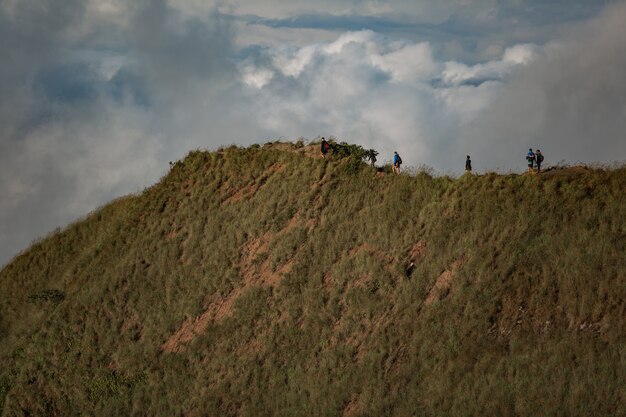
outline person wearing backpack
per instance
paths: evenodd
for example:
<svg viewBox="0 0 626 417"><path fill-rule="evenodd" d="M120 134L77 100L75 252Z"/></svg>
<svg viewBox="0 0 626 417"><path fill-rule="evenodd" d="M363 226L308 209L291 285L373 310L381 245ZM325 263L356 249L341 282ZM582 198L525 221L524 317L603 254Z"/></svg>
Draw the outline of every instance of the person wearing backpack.
<svg viewBox="0 0 626 417"><path fill-rule="evenodd" d="M400 167L402 163L402 160L397 151L394 151L393 164L392 168L392 172L395 172L396 174L400 174Z"/></svg>
<svg viewBox="0 0 626 417"><path fill-rule="evenodd" d="M320 152L321 150L321 155L325 160L325 155L326 155L328 151L330 146L328 142L326 141L324 137L322 137L321 147Z"/></svg>
<svg viewBox="0 0 626 417"><path fill-rule="evenodd" d="M530 148L526 158L528 165L528 172L533 172L533 169L535 161L535 155L532 150L532 148Z"/></svg>
<svg viewBox="0 0 626 417"><path fill-rule="evenodd" d="M535 162L537 169L537 173L540 173L541 171L541 165L544 159L544 157L539 149L537 149L535 153Z"/></svg>

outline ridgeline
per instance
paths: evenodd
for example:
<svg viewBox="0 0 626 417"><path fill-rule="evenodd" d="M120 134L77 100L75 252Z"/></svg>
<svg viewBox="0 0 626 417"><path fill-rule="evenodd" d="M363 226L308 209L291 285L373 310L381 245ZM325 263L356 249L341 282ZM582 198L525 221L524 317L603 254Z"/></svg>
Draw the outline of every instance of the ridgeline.
<svg viewBox="0 0 626 417"><path fill-rule="evenodd" d="M285 144L192 152L155 185L140 194L120 198L70 226L35 243L0 271L0 416L530 416L625 416L626 392L626 167L609 170L566 170L538 175L467 175L457 179L428 175L384 175L352 157L317 159L317 148Z"/></svg>

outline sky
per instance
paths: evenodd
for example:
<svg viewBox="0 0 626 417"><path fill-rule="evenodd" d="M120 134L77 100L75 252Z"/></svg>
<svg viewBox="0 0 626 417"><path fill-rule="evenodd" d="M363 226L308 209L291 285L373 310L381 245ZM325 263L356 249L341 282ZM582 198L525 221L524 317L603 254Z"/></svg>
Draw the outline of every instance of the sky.
<svg viewBox="0 0 626 417"><path fill-rule="evenodd" d="M329 136L379 150L381 163L389 160L396 149L407 166L430 166L436 173L456 175L464 168L465 155L471 155L476 171L523 172L527 148L541 148L547 166L559 163L624 163L626 156L626 2L619 0L315 0L63 0L0 0L0 225L0 266L4 264L35 240L82 217L115 198L143 190L168 172L169 162L180 159L193 149L214 149L228 144L248 145L273 139L296 140Z"/></svg>

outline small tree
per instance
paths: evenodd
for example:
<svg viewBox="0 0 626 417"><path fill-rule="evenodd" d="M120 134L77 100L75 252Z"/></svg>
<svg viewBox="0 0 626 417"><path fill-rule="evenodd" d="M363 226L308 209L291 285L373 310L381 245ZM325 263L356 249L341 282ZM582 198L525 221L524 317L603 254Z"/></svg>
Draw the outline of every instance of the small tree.
<svg viewBox="0 0 626 417"><path fill-rule="evenodd" d="M364 154L365 159L369 160L372 167L374 167L376 162L378 153L377 151L373 149L370 149L365 151L365 156Z"/></svg>
<svg viewBox="0 0 626 417"><path fill-rule="evenodd" d="M346 166L346 171L349 173L355 173L359 171L364 160L368 160L373 168L378 152L373 149L365 150L362 146L343 142L338 143L331 139L329 140L330 152L339 158L350 158Z"/></svg>

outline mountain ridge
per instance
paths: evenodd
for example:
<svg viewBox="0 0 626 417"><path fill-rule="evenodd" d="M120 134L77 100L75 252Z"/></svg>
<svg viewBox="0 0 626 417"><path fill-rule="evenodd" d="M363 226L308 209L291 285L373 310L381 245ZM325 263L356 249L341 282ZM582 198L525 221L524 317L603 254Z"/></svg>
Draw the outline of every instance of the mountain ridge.
<svg viewBox="0 0 626 417"><path fill-rule="evenodd" d="M120 198L69 227L35 244L0 271L0 360L10 365L0 374L1 415L486 415L618 415L625 396L626 276L625 169L595 170L556 176L496 175L433 177L423 171L414 176L376 175L376 170L345 158L315 159L315 148L281 143L279 147L226 148L217 152L193 151L162 179L141 194Z"/></svg>

